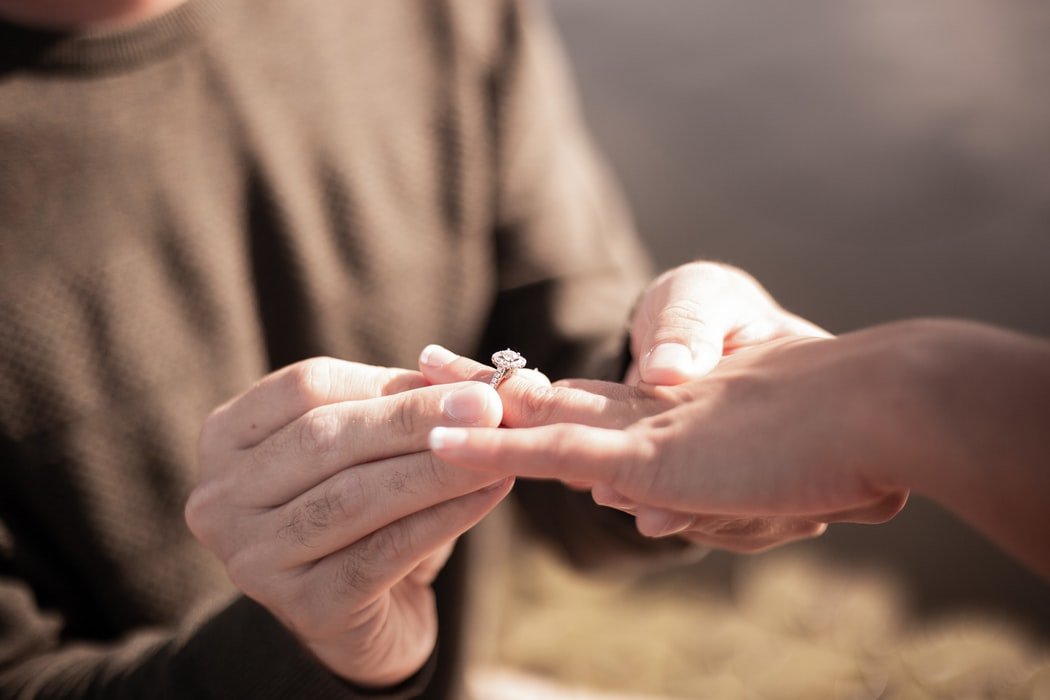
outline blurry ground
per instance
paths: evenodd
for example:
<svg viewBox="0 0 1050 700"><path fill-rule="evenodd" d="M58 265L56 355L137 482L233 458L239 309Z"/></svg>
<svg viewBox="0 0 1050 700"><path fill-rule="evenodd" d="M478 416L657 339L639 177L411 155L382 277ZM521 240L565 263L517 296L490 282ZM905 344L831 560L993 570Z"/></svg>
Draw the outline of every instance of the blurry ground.
<svg viewBox="0 0 1050 700"><path fill-rule="evenodd" d="M1050 338L1050 2L1034 0L550 0L572 57L589 122L628 192L642 231L663 268L697 257L726 260L753 272L784 305L836 332L912 315L972 317ZM941 509L916 497L899 517L885 527L835 526L818 541L751 558L716 555L689 569L628 591L593 587L532 558L522 558L500 652L505 660L530 671L611 690L662 693L675 697L878 697L984 697L1050 697L1050 588ZM529 697L557 697L548 688Z"/></svg>
<svg viewBox="0 0 1050 700"><path fill-rule="evenodd" d="M485 691L477 695L488 700L551 700L595 698L588 692L615 694L606 700L639 700L656 694L671 698L985 698L1050 698L1050 652L1020 630L993 616L960 616L934 624L912 624L896 582L871 570L843 567L786 552L745 559L730 594L722 595L681 572L630 585L599 583L567 571L545 552L536 549L523 551L516 564L511 607L499 638L499 655L504 663L529 677L490 670L479 679ZM559 684L545 686L537 678L555 679Z"/></svg>

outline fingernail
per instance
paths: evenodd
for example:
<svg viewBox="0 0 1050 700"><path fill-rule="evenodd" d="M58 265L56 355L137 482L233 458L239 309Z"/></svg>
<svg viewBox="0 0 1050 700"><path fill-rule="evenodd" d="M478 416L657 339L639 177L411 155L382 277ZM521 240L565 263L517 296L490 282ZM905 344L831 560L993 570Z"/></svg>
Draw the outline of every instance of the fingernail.
<svg viewBox="0 0 1050 700"><path fill-rule="evenodd" d="M640 514L638 521L639 530L644 534L651 537L663 537L679 533L688 528L694 521L693 516L688 514L654 509Z"/></svg>
<svg viewBox="0 0 1050 700"><path fill-rule="evenodd" d="M446 416L459 423L471 425L480 421L488 415L490 399L495 390L485 384L473 382L447 395L442 402L442 408Z"/></svg>
<svg viewBox="0 0 1050 700"><path fill-rule="evenodd" d="M436 450L459 447L466 442L467 436L466 430L458 428L435 427L431 431L428 438L429 449Z"/></svg>
<svg viewBox="0 0 1050 700"><path fill-rule="evenodd" d="M687 375L691 372L694 360L692 353L688 347L679 343L662 343L652 348L643 360L643 369L647 371L658 370L673 370Z"/></svg>
<svg viewBox="0 0 1050 700"><path fill-rule="evenodd" d="M424 348L420 356L420 363L429 367L438 368L442 367L457 358L456 354L441 346L436 344L431 344Z"/></svg>

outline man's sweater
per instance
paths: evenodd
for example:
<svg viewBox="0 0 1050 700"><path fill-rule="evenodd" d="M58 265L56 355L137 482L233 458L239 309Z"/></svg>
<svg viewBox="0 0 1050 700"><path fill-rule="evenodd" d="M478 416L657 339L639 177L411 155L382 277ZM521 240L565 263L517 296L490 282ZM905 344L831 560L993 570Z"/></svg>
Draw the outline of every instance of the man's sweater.
<svg viewBox="0 0 1050 700"><path fill-rule="evenodd" d="M623 209L581 131L551 35L531 4L516 0L192 0L172 13L136 27L106 34L48 34L0 24L0 697L303 698L360 696L317 665L263 608L235 593L217 562L189 535L181 511L195 479L194 441L208 411L274 368L319 353L381 365L414 366L418 350L432 341L480 358L495 348L514 347L552 376L591 373L597 358L613 353L645 265ZM465 541L436 584L442 629L435 667L396 693L453 698L464 635L464 576L477 554ZM584 556L597 552L599 533L618 531L621 521L595 515L566 492L526 486L523 495L537 523Z"/></svg>

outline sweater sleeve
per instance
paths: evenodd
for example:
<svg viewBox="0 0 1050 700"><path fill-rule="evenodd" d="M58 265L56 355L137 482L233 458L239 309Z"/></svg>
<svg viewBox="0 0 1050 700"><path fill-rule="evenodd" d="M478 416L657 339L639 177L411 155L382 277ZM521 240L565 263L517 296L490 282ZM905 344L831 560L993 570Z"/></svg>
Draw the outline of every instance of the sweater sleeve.
<svg viewBox="0 0 1050 700"><path fill-rule="evenodd" d="M565 62L540 4L524 1L509 3L504 30L506 52L493 78L500 175L497 246L500 292L483 346L484 355L507 346L521 351L531 364L553 378L588 376L620 381L625 368L626 329L630 308L650 276L649 259L637 237L628 210L612 176L590 142L574 100ZM633 562L696 557L699 549L676 538L653 540L638 535L631 516L595 505L588 494L571 491L552 482L520 482L514 490L532 529L562 551L572 563L589 568L620 568Z"/></svg>
<svg viewBox="0 0 1050 700"><path fill-rule="evenodd" d="M436 654L416 675L393 689L369 690L348 685L316 662L288 631L261 606L241 596L190 630L143 629L109 644L62 638L63 621L57 614L38 609L26 584L6 576L0 580L0 698L255 698L262 699L325 698L352 700L370 698L399 699L417 697L433 672Z"/></svg>
<svg viewBox="0 0 1050 700"><path fill-rule="evenodd" d="M650 276L649 259L636 235L628 210L610 173L592 145L578 113L565 63L553 32L538 2L507 2L501 57L492 76L492 88L499 189L497 193L496 223L498 297L485 338L485 351L511 347L524 353L531 364L554 378L563 376L598 375L609 370L601 364L620 355L629 307Z"/></svg>

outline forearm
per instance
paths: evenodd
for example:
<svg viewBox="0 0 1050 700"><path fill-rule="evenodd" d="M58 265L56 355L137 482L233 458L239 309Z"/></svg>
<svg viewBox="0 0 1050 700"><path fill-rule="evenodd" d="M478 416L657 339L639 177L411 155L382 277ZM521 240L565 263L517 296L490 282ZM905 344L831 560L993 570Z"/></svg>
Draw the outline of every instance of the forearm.
<svg viewBox="0 0 1050 700"><path fill-rule="evenodd" d="M534 2L508 2L520 24L493 72L495 83L494 123L499 155L494 227L498 296L479 349L479 357L509 346L527 356L531 367L539 368L552 378L606 376L621 348L630 307L651 274L649 262L614 178L593 146L578 111L566 65L552 27Z"/></svg>
<svg viewBox="0 0 1050 700"><path fill-rule="evenodd" d="M943 504L1044 576L1050 578L1050 532L1045 525L1045 511L1050 502L1050 343L981 324L947 321L918 321L888 326L900 330L901 351L908 359L902 375L915 385L901 388L921 397L920 410L903 412L899 425L902 443L910 449L909 458L895 461L895 481Z"/></svg>

